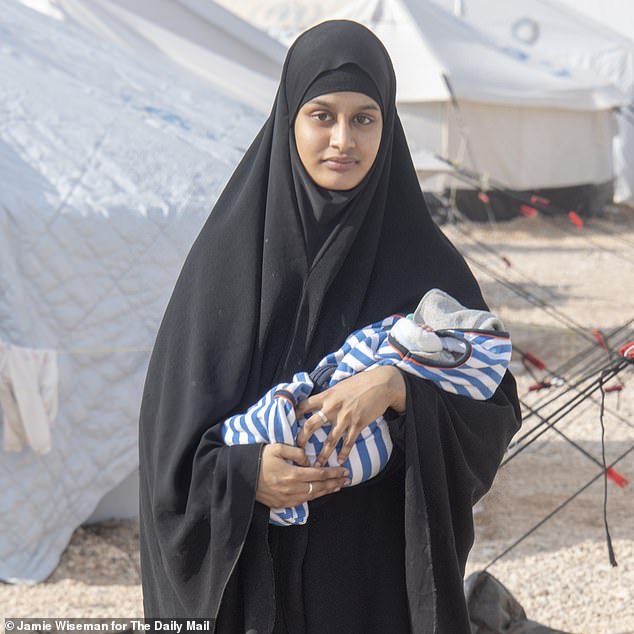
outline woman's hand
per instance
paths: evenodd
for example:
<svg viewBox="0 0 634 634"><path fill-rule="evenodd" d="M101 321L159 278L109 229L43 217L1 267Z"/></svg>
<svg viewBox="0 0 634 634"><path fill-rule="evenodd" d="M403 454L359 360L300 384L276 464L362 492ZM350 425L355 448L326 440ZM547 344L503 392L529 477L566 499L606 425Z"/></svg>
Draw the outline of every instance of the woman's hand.
<svg viewBox="0 0 634 634"><path fill-rule="evenodd" d="M399 412L405 410L406 391L405 382L399 370L393 366L382 366L357 374L343 380L332 387L301 402L296 409L297 419L309 412L315 412L304 424L297 438L297 446L303 448L313 432L328 422L332 427L314 466L324 465L340 439L345 435L345 441L337 459L340 464L346 460L360 432L368 425L382 415L390 407Z"/></svg>
<svg viewBox="0 0 634 634"><path fill-rule="evenodd" d="M340 490L349 474L347 470L342 467L319 467L297 466L308 464L305 454L302 449L281 443L267 444L263 449L259 476L255 499L270 508L292 507L317 498ZM289 464L286 460L291 460L296 464Z"/></svg>

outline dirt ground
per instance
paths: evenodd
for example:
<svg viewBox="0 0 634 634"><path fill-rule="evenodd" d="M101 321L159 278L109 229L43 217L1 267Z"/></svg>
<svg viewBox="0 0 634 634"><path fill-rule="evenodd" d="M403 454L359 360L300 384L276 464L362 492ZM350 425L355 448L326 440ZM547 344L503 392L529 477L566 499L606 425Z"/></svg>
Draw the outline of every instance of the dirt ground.
<svg viewBox="0 0 634 634"><path fill-rule="evenodd" d="M559 388L530 392L529 386L547 375L534 369L535 378L525 371L517 350L534 354L553 371L576 353L583 353L577 370L590 372L596 364L608 362L607 353L596 352L592 330L598 327L605 335L634 318L634 210L614 209L602 218L590 219L580 231L565 219L523 218L495 225L464 225L443 229L466 256L492 309L507 323L516 349L513 365L522 399L534 409L548 397L555 400L539 412L550 415L575 392ZM599 478L487 569L518 598L530 619L575 634L634 634L634 482L625 488L607 482L607 516L618 567L609 564L603 513L604 480ZM484 568L568 498L601 473L600 395L598 391L560 420L556 426L591 457L550 429L524 450L513 456L519 444L509 451L510 461L502 467L491 491L476 507L476 540L468 565L467 574ZM54 574L45 582L31 587L0 584L0 614L16 616L137 617L142 615L138 546L138 524L133 521L110 521L77 529ZM605 385L624 384L622 391L605 394L605 452L608 465L634 445L634 387L632 365ZM634 450L614 466L624 477L634 481ZM515 441L540 421L535 414L527 418ZM634 340L634 322L620 334Z"/></svg>

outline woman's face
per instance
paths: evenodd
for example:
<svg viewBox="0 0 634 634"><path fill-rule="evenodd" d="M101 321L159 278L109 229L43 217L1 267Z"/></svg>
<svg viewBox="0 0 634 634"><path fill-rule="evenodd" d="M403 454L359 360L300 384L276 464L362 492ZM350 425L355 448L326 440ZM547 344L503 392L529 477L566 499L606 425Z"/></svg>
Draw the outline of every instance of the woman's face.
<svg viewBox="0 0 634 634"><path fill-rule="evenodd" d="M335 92L316 97L303 105L299 110L294 123L294 132L297 150L303 165L309 175L317 185L330 190L349 190L359 184L370 169L377 155L380 143L383 124L381 111L377 102L363 93L355 92Z"/></svg>

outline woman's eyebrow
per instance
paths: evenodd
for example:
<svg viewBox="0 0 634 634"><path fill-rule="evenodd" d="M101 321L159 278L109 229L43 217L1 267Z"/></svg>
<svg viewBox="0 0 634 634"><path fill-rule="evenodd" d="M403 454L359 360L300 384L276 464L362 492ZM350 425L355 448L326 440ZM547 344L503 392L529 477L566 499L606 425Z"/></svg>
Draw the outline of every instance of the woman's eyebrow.
<svg viewBox="0 0 634 634"><path fill-rule="evenodd" d="M317 99L312 99L308 103L325 107L330 108L334 107L334 104L324 101ZM357 109L360 110L371 110L380 111L380 108L376 104L372 104L368 103Z"/></svg>

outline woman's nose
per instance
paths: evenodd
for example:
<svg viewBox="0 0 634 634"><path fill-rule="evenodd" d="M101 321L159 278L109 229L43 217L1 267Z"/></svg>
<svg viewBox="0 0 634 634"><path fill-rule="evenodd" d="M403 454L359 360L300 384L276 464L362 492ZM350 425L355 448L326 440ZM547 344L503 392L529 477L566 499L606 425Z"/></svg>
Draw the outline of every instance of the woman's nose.
<svg viewBox="0 0 634 634"><path fill-rule="evenodd" d="M354 146L354 141L351 129L347 122L338 121L331 129L331 133L330 146L343 153L348 149Z"/></svg>

